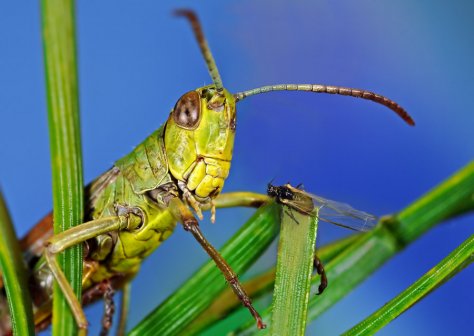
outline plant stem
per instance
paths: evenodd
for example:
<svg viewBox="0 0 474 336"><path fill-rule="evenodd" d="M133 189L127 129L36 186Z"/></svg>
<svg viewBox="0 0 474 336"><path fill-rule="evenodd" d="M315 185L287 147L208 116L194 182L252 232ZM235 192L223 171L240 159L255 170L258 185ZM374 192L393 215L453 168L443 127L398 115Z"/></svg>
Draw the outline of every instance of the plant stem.
<svg viewBox="0 0 474 336"><path fill-rule="evenodd" d="M24 289L28 287L27 279L27 274L23 260L21 249L14 230L8 210L1 192L0 193L0 267L2 274L5 288L8 300L9 310L13 334L21 336L24 335L34 335L35 331L33 317L32 303L29 291ZM3 321L7 312L3 311L0 319Z"/></svg>
<svg viewBox="0 0 474 336"><path fill-rule="evenodd" d="M53 193L54 232L59 233L82 222L83 216L83 187L82 164L79 117L78 87L77 78L74 10L75 5L73 0L42 0L42 25L48 108L48 116L50 139ZM54 291L53 318L53 335L73 335L77 332L75 321L59 287L56 285ZM81 297L82 277L82 246L77 246L67 250L59 256L58 260L77 297Z"/></svg>

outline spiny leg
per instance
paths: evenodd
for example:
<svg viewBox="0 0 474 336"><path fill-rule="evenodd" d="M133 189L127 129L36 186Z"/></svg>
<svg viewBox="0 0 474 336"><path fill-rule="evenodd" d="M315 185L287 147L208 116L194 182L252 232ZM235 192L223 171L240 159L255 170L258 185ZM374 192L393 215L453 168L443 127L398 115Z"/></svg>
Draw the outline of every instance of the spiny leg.
<svg viewBox="0 0 474 336"><path fill-rule="evenodd" d="M82 299L83 304L87 304L92 302L96 299L101 297L104 301L104 314L102 318L102 328L100 334L102 336L106 336L110 330L112 326L113 315L115 311L115 306L113 298L114 294L114 290L112 284L110 280L106 279L106 280L96 284L85 292Z"/></svg>
<svg viewBox="0 0 474 336"><path fill-rule="evenodd" d="M229 284L234 292L242 303L250 312L257 322L257 326L260 330L266 327L259 314L252 305L251 301L238 279L236 274L219 253L207 240L203 235L199 227L198 221L194 217L189 209L182 201L175 197L170 203L170 208L176 211L175 216L180 219L185 230L191 233L198 242L205 250L214 261L223 274L226 280Z"/></svg>
<svg viewBox="0 0 474 336"><path fill-rule="evenodd" d="M112 216L104 218L90 221L53 236L46 242L45 246L44 255L50 269L54 277L61 289L72 311L78 326L82 331L81 334L85 334L87 329L88 324L81 305L59 265L56 259L57 254L72 246L82 243L91 238L108 232L123 229L127 227L127 216Z"/></svg>
<svg viewBox="0 0 474 336"><path fill-rule="evenodd" d="M327 286L328 285L328 281L326 275L324 267L321 261L317 255L315 253L314 258L314 267L319 275L321 276L320 284L318 288L318 291L317 295L323 294L322 293Z"/></svg>
<svg viewBox="0 0 474 336"><path fill-rule="evenodd" d="M103 296L104 300L104 315L102 319L102 328L100 334L102 336L107 336L112 326L113 318L114 312L115 314L114 293L115 293L110 281L106 280L101 283L101 285L103 288L104 292Z"/></svg>

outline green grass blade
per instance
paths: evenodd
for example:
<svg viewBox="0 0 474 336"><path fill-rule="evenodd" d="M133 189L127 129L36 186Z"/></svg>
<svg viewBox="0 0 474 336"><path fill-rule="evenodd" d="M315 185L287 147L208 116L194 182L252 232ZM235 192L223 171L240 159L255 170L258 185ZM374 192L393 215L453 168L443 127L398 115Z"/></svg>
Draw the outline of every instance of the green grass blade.
<svg viewBox="0 0 474 336"><path fill-rule="evenodd" d="M433 290L448 280L454 275L458 273L468 265L474 261L474 234L464 242L437 265L399 295L393 299L369 317L345 333L346 336L365 335L371 335L375 333L426 296Z"/></svg>
<svg viewBox="0 0 474 336"><path fill-rule="evenodd" d="M41 0L42 26L48 109L53 190L54 233L61 232L82 222L83 214L83 184L79 116L78 88L76 58L74 0ZM53 311L53 335L74 335L77 331L76 324L69 307L58 286L55 285ZM58 259L63 270L77 296L81 298L82 258L82 246L76 246L65 251Z"/></svg>
<svg viewBox="0 0 474 336"><path fill-rule="evenodd" d="M474 187L474 161L466 166L442 183L403 210L399 214L385 219L372 231L362 235L354 244L346 249L326 266L326 272L329 284L323 295L310 297L308 319L313 320L319 316L346 295L387 261L406 246L440 222L447 219L461 214L461 210L465 212L474 210L474 205L472 198ZM250 334L251 325L248 319L236 333L241 334ZM316 286L319 284L319 278L313 277L312 284ZM267 310L261 315L267 319L271 311Z"/></svg>
<svg viewBox="0 0 474 336"><path fill-rule="evenodd" d="M270 335L274 336L281 335L292 335L297 336L305 334L306 326L308 303L311 287L311 276L313 272L314 264L314 251L315 247L318 223L318 219L316 215L310 216L302 214L297 211L292 211L288 206L282 206L281 219L281 228L278 252L277 267L272 307L272 314L270 330Z"/></svg>
<svg viewBox="0 0 474 336"><path fill-rule="evenodd" d="M243 311L247 310L242 305L230 288L226 288L214 301L208 309L201 313L199 317L194 320L183 333L189 335L195 335L205 330L209 334L215 334L214 328L219 329L218 324L207 330L210 326L221 320L236 310ZM276 268L272 267L266 271L245 281L243 285L246 291L253 300L257 299L272 292L274 287L276 272ZM316 253L324 265L334 258L346 248L355 242L361 235L352 235L324 246L318 249Z"/></svg>
<svg viewBox="0 0 474 336"><path fill-rule="evenodd" d="M2 194L0 191L0 267L7 295L13 334L16 335L34 335L35 331L33 317L32 304L29 291L23 289L28 288L27 275L20 247Z"/></svg>
<svg viewBox="0 0 474 336"><path fill-rule="evenodd" d="M116 334L118 336L122 336L126 334L128 315L130 308L131 287L131 283L130 282L126 284L125 284L122 290L122 294L121 299L119 313L119 319Z"/></svg>
<svg viewBox="0 0 474 336"><path fill-rule="evenodd" d="M222 275L215 265L213 261L209 261L202 267L170 297L136 326L129 334L133 336L156 335L164 336L181 334L186 327L209 306L216 296L228 286L225 282ZM237 274L244 272L263 252L275 238L279 229L279 208L276 204L272 203L258 209L245 225L228 241L220 251L222 255L232 267Z"/></svg>

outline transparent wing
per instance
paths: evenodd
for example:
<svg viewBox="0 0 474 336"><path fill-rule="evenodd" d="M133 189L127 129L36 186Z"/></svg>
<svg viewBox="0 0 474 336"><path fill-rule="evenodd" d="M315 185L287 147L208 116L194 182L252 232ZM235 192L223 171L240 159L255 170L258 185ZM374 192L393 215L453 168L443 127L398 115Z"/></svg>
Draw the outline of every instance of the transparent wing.
<svg viewBox="0 0 474 336"><path fill-rule="evenodd" d="M377 224L378 218L371 214L354 209L350 205L343 203L326 199L322 197L310 193L304 192L313 199L315 207L318 211L318 216L320 220L357 231L369 231Z"/></svg>

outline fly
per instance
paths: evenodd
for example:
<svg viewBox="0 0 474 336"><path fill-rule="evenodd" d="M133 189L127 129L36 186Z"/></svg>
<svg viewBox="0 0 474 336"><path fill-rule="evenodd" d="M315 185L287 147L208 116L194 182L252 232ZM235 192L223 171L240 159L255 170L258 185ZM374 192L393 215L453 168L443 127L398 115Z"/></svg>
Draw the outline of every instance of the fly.
<svg viewBox="0 0 474 336"><path fill-rule="evenodd" d="M303 190L300 186L294 187L289 184L279 186L275 186L269 183L267 190L268 195L275 198L278 203L285 205L305 215L312 216L317 215L320 220L339 226L356 231L366 232L372 229L378 223L378 218L371 214L353 208L347 204L327 199L317 195L312 194Z"/></svg>
<svg viewBox="0 0 474 336"><path fill-rule="evenodd" d="M267 194L275 199L277 203L284 205L288 209L284 209L285 213L298 224L298 222L292 213L293 210L307 216L316 216L321 220L338 226L357 231L365 232L370 230L379 222L377 217L368 213L354 209L350 205L343 203L326 199L320 196L307 192L302 188L301 184L295 187L291 186L289 183L281 186L275 186L269 183L267 187ZM316 254L314 257L314 268L321 277L321 281L318 290L318 295L322 293L328 284L327 278L323 264Z"/></svg>

